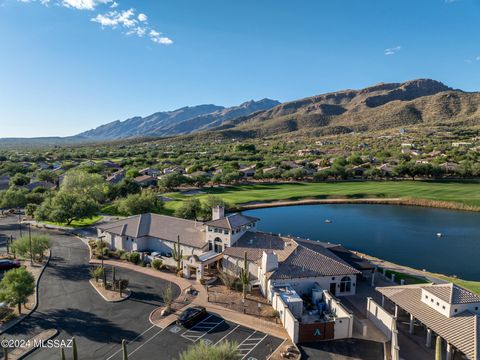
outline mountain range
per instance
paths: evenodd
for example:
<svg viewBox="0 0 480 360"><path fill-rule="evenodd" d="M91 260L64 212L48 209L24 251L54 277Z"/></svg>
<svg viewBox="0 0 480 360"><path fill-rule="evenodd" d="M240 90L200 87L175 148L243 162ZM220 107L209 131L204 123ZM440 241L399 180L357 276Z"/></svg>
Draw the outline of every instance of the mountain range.
<svg viewBox="0 0 480 360"><path fill-rule="evenodd" d="M248 137L272 135L295 132L318 136L354 132L364 132L402 127L411 125L428 127L432 125L453 124L460 126L469 126L480 125L480 92L465 92L451 88L438 81L427 79L418 79L400 83L382 83L359 90L346 90L324 94L284 103L265 111L228 122L216 131L225 135L231 134L236 137Z"/></svg>
<svg viewBox="0 0 480 360"><path fill-rule="evenodd" d="M122 121L115 121L77 135L74 137L89 140L108 140L138 137L161 137L185 134L218 127L227 121L259 112L270 109L280 104L277 100L263 99L258 101L252 101L245 102L240 105L227 108L211 104L188 107L184 107L173 111L155 113L146 117L135 117Z"/></svg>
<svg viewBox="0 0 480 360"><path fill-rule="evenodd" d="M317 136L355 132L364 132L391 129L408 126L420 126L429 127L437 125L460 126L480 126L480 93L453 89L438 81L427 79L417 79L401 83L382 83L359 90L345 90L323 94L283 103L268 98L257 101L249 101L237 106L226 107L209 104L181 108L173 111L160 112L144 117L135 117L122 121L118 120L70 137L63 138L1 139L0 145L17 143L42 144L66 144L93 141L106 141L145 137L198 136L207 134L215 136L243 138L296 133Z"/></svg>

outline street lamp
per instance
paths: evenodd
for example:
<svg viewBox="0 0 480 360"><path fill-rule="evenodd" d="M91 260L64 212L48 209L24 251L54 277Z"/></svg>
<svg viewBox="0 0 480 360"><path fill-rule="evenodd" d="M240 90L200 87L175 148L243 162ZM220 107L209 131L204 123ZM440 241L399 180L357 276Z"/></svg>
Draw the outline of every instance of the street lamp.
<svg viewBox="0 0 480 360"><path fill-rule="evenodd" d="M28 225L29 240L30 254L30 261L31 265L33 265L33 261L32 246L31 228L31 224L29 223L27 223Z"/></svg>
<svg viewBox="0 0 480 360"><path fill-rule="evenodd" d="M21 217L20 208L18 208L18 215L19 229L20 239L22 236L22 232Z"/></svg>
<svg viewBox="0 0 480 360"><path fill-rule="evenodd" d="M100 241L100 245L99 249L100 247L101 257L101 265L102 269L104 268L104 264L103 247L103 238L107 237L105 236L107 235L103 235L99 236Z"/></svg>

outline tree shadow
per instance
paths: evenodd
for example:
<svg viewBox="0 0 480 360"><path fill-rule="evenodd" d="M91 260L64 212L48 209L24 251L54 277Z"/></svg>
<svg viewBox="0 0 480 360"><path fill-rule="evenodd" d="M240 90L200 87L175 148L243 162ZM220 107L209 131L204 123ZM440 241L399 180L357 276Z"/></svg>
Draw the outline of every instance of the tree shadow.
<svg viewBox="0 0 480 360"><path fill-rule="evenodd" d="M123 339L130 339L137 336L136 332L124 329L106 318L98 316L92 313L77 309L67 308L68 309L55 310L44 312L40 312L31 316L28 320L28 326L16 326L9 330L9 334L14 335L22 335L29 331L32 327L43 330L55 328L61 331L65 331L69 334L85 338L97 342L111 343L112 341L119 342Z"/></svg>

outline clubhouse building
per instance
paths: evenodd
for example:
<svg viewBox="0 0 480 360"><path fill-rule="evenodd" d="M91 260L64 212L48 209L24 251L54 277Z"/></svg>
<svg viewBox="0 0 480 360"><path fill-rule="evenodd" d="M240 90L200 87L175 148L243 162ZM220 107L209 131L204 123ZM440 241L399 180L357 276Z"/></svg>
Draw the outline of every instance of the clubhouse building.
<svg viewBox="0 0 480 360"><path fill-rule="evenodd" d="M195 278L199 281L205 278L205 272L220 262L225 270L237 274L243 268L245 254L247 258L251 286L258 286L264 295L271 300L275 292L275 288L287 286L302 294L310 293L314 287L327 290L334 296L355 295L357 276L370 273L373 269L360 259L341 246L309 240L266 233L257 230L257 223L260 219L238 213L225 215L223 207L214 207L212 211L212 221L201 222L150 213L133 216L97 227L98 236L108 243L110 249L122 249L126 251L155 251L161 253L171 253L179 238L183 257L182 265L184 277Z"/></svg>

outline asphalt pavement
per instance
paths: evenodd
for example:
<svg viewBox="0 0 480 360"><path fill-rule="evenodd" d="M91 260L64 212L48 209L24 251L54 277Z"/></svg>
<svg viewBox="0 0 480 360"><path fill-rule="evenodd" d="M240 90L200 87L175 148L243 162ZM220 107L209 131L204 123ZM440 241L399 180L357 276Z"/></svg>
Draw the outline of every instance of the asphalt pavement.
<svg viewBox="0 0 480 360"><path fill-rule="evenodd" d="M142 333L151 326L148 317L151 311L162 304L162 289L168 282L121 268L116 268L116 276L129 279L129 287L132 291L132 295L128 300L117 303L109 303L102 299L89 283L90 277L88 259L89 255L88 248L80 239L67 234L48 232L53 241L51 260L42 277L39 287L39 306L32 315L2 335L6 338L16 338L27 339L46 329L57 328L60 332L56 339L68 339L75 335L80 359L105 359L113 352L117 351L123 339L130 341L136 338L142 339ZM6 219L0 219L0 232L3 239L11 235L18 236L18 225L10 223L16 219L11 217ZM60 357L60 349L38 349L27 358L30 359L55 359ZM179 295L180 289L172 283L175 297ZM71 356L67 348L67 358ZM34 234L40 231L31 229Z"/></svg>

